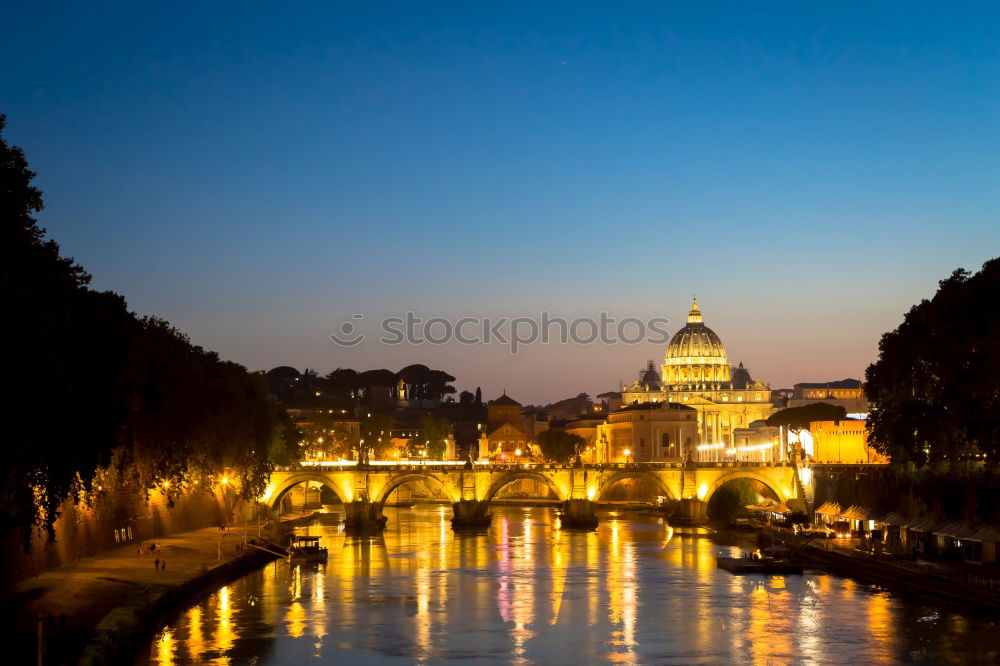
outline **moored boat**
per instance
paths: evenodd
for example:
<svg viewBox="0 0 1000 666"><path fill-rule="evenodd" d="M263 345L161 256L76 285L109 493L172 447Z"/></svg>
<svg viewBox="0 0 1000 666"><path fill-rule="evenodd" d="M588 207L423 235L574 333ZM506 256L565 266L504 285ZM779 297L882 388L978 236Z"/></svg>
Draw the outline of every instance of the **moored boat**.
<svg viewBox="0 0 1000 666"><path fill-rule="evenodd" d="M803 573L804 569L803 564L791 562L785 559L780 559L763 556L746 556L742 557L717 557L717 566L736 574L792 575Z"/></svg>
<svg viewBox="0 0 1000 666"><path fill-rule="evenodd" d="M320 536L293 536L289 548L289 558L291 561L308 562L325 562L328 558L328 552L327 548L320 546Z"/></svg>

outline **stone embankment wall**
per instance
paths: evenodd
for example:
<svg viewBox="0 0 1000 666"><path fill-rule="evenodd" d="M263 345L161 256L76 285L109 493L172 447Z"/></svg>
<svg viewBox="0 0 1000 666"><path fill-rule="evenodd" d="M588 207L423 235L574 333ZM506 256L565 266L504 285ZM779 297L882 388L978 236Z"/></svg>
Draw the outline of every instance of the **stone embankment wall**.
<svg viewBox="0 0 1000 666"><path fill-rule="evenodd" d="M30 553L24 553L20 533L5 534L0 545L0 585L5 587L65 563L87 557L111 548L124 546L134 548L138 542L152 540L169 534L217 525L229 518L230 524L243 519L242 512L247 508L231 490L218 489L214 492L172 493L172 507L163 491L154 489L148 496L140 490L127 491L99 496L91 506L67 500L62 506L55 527L56 539L50 543L44 533L33 533Z"/></svg>

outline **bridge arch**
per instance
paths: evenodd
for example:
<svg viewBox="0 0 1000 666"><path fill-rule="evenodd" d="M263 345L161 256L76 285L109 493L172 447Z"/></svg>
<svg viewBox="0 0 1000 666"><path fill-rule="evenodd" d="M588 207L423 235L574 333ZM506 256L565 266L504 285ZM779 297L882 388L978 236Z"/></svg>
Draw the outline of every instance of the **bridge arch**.
<svg viewBox="0 0 1000 666"><path fill-rule="evenodd" d="M435 482L442 491L449 502L453 503L458 501L458 497L453 488L443 479L433 474L424 472L415 471L413 472L405 472L392 477L389 479L379 492L379 498L377 501L379 512L381 512L390 495L398 488L412 481L430 481Z"/></svg>
<svg viewBox="0 0 1000 666"><path fill-rule="evenodd" d="M344 493L342 488L338 488L332 479L325 475L318 473L302 473L287 478L282 481L276 486L267 499L268 510L273 511L277 508L281 500L289 490L296 486L306 482L314 482L319 483L331 490L341 503L345 503Z"/></svg>
<svg viewBox="0 0 1000 666"><path fill-rule="evenodd" d="M600 482L593 500L598 502L602 500L604 495L612 486L621 481L631 478L652 481L670 501L676 499L663 478L654 472L639 470L622 470L611 474Z"/></svg>
<svg viewBox="0 0 1000 666"><path fill-rule="evenodd" d="M714 482L702 500L707 503L718 489L730 481L742 478L749 479L757 481L773 493L778 500L783 502L790 498L789 496L784 493L779 485L772 480L761 474L750 470L736 470L719 476Z"/></svg>
<svg viewBox="0 0 1000 666"><path fill-rule="evenodd" d="M520 479L529 479L544 482L553 493L559 501L564 501L569 498L560 489L553 479L546 475L541 473L529 470L519 470L502 474L499 478L492 482L482 501L486 504L490 504L496 494L506 486Z"/></svg>

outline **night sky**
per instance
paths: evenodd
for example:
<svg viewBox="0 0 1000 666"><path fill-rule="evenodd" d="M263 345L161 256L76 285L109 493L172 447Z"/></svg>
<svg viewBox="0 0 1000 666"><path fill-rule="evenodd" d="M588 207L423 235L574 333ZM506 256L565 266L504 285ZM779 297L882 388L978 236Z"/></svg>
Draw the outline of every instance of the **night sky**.
<svg viewBox="0 0 1000 666"><path fill-rule="evenodd" d="M956 267L977 268L1000 249L1000 5L949 3L646 3L315 3L23 4L5 4L0 45L0 112L8 115L7 141L25 148L48 204L39 221L94 277L94 287L124 293L135 312L165 317L199 343L249 367L390 368L420 361L458 376L457 386L542 404L583 391L595 394L632 379L647 359L662 360L664 346L536 345L513 357L503 345L384 346L372 340L345 351L326 337L357 312L372 329L382 315L519 316L664 316L681 326L693 293L730 355L774 387L860 376L877 353L877 339Z"/></svg>

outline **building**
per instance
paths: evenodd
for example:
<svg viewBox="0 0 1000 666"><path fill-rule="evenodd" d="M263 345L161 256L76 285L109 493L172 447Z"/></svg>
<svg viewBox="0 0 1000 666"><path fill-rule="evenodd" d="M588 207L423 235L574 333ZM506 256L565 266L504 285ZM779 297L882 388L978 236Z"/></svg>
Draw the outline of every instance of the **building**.
<svg viewBox="0 0 1000 666"><path fill-rule="evenodd" d="M717 458L721 460L736 459L743 461L765 463L779 462L784 459L781 428L774 426L768 426L764 420L753 422L746 427L734 429L733 434L734 441L732 449L720 452L716 449L716 454L720 453L726 456Z"/></svg>
<svg viewBox="0 0 1000 666"><path fill-rule="evenodd" d="M862 381L855 379L844 379L836 381L817 383L798 383L794 385L791 398L787 402L787 407L797 407L820 402L840 406L844 408L848 414L868 414L868 401L865 395Z"/></svg>
<svg viewBox="0 0 1000 666"><path fill-rule="evenodd" d="M596 427L595 462L602 463L641 462L679 462L697 439L698 425L698 410L680 403L658 401L628 405L608 415L606 421Z"/></svg>
<svg viewBox="0 0 1000 666"><path fill-rule="evenodd" d="M741 362L734 370L728 361L724 345L718 335L705 325L699 306L695 299L688 314L687 324L673 335L668 346L658 375L654 363L650 361L631 386L622 387L622 399L625 406L660 402L680 404L694 409L697 414L697 433L693 440L695 445L692 455L696 460L710 460L718 458L718 452L734 449L734 430L749 426L752 422L765 419L774 412L770 388L758 379L754 379Z"/></svg>
<svg viewBox="0 0 1000 666"><path fill-rule="evenodd" d="M568 433L579 436L584 440L584 447L581 453L581 458L582 462L590 464L599 462L596 444L597 440L598 429L607 422L604 416L596 416L592 418L586 417L566 422L562 428Z"/></svg>
<svg viewBox="0 0 1000 666"><path fill-rule="evenodd" d="M812 437L812 458L814 462L837 464L872 464L889 463L889 458L881 454L868 444L866 424L866 420L845 419L837 421L818 421L810 423L809 432Z"/></svg>
<svg viewBox="0 0 1000 666"><path fill-rule="evenodd" d="M530 455L529 445L532 439L523 431L524 425L520 403L507 396L505 392L500 397L487 403L487 427L479 442L479 458L499 458L505 460L515 460L521 456Z"/></svg>
<svg viewBox="0 0 1000 666"><path fill-rule="evenodd" d="M538 409L530 408L522 412L522 430L530 441L534 442L539 434L549 429L549 413Z"/></svg>

